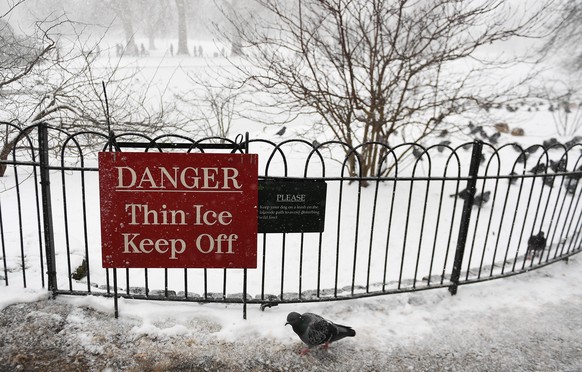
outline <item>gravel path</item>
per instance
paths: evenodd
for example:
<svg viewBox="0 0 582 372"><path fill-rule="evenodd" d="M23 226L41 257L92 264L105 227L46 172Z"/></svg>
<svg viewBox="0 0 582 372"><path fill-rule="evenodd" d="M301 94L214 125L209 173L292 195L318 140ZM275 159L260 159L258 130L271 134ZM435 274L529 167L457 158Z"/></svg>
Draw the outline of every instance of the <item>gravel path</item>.
<svg viewBox="0 0 582 372"><path fill-rule="evenodd" d="M372 317L374 311L409 311L411 323L415 321L414 314L435 308L426 318L431 329L406 340L392 329L377 329L375 336L384 341L378 345L368 342L361 331L354 339L341 340L328 350L314 350L306 356L297 355L303 346L297 339L286 343L280 339L251 332L232 341L216 336L222 325L208 317L196 317L184 326L189 331L179 336L157 332L135 332L136 327L144 327L140 320L125 316L117 320L108 313L73 304L62 296L57 299L14 304L0 311L0 371L101 371L105 370L152 371L416 371L582 371L582 295L568 296L548 302L542 300L549 295L541 289L532 289L532 302L519 299L495 305L493 311L463 306L463 311L443 308L452 304L464 304L462 294L479 297L479 285L507 292L513 290L512 283L523 286L531 282L518 277L463 287L453 302L446 293L422 292L389 296L368 301L367 305L359 307L362 302L354 301L355 312L368 308ZM533 275L532 285L557 275L559 263L555 268L539 270L525 275ZM271 310L284 319L292 304ZM582 293L577 280L571 283L573 290ZM581 264L567 270L580 270ZM506 293L505 299L512 298L512 293Z"/></svg>

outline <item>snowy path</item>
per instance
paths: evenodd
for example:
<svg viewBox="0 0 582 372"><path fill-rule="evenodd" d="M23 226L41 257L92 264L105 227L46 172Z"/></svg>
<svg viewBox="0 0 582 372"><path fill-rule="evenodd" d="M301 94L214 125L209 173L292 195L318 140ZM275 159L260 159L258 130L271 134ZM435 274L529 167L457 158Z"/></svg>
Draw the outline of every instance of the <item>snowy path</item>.
<svg viewBox="0 0 582 372"><path fill-rule="evenodd" d="M255 371L285 370L374 371L442 371L582 371L582 257L573 256L568 264L562 262L519 276L461 287L457 296L451 297L445 289L323 304L284 305L261 312L255 307L249 308L249 320L242 320L240 306L231 306L121 301L121 317L116 321L112 315L112 299L59 296L56 301L46 300L46 293L32 290L24 291L8 287L0 288L0 370L105 370L226 370ZM296 355L303 347L290 328L283 326L287 313L292 310L317 312L331 319L353 326L359 332L355 338L340 341L327 351L315 350L306 356Z"/></svg>

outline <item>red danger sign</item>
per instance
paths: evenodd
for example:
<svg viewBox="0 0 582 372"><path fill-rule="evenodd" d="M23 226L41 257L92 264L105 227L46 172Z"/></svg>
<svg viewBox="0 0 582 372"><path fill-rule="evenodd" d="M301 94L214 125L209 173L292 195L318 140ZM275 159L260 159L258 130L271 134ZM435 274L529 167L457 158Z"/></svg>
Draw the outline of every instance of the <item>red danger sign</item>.
<svg viewBox="0 0 582 372"><path fill-rule="evenodd" d="M214 154L101 152L99 156L99 170L103 268L257 268L257 246L258 158L256 154Z"/></svg>

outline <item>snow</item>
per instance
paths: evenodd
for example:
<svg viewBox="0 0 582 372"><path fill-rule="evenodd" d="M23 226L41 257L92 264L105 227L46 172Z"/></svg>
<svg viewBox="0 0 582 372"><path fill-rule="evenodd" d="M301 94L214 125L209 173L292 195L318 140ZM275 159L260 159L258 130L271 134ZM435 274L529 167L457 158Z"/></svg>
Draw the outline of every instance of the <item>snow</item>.
<svg viewBox="0 0 582 372"><path fill-rule="evenodd" d="M130 367L139 368L142 358L149 368L169 368L187 365L217 370L221 367L232 370L295 370L306 369L337 370L439 370L439 366L453 370L579 370L582 366L582 315L579 311L582 301L582 288L579 284L582 268L580 258L575 256L567 262L561 262L518 276L460 287L458 295L452 296L444 289L327 303L282 305L261 312L257 306L249 306L248 320L242 319L239 305L229 305L120 300L120 319L113 319L113 300L95 296L61 296L49 301L47 292L42 290L15 290L10 287L0 287L0 307L4 309L31 301L38 308L28 312L20 324L8 325L0 320L0 342L9 335L16 338L8 328L17 330L22 336L22 328L48 330L40 337L55 340L55 348L66 338L66 355L82 355L87 359L91 370L100 370L104 367L114 370ZM285 327L286 314L291 311L319 313L330 319L350 325L357 331L356 337L338 341L327 351L314 350L305 357L296 355L303 347L290 327ZM35 342L32 336L24 345Z"/></svg>
<svg viewBox="0 0 582 372"><path fill-rule="evenodd" d="M18 286L8 286L2 285L0 287L2 295L0 298L0 310L1 310L10 305L16 303L25 303L38 301L49 298L50 294L44 290L35 289L31 288L22 288Z"/></svg>
<svg viewBox="0 0 582 372"><path fill-rule="evenodd" d="M271 370L297 370L317 368L325 370L440 369L524 370L582 370L582 316L579 309L582 304L582 258L575 254L568 263L560 262L522 275L460 287L457 296L451 296L445 288L352 300L281 305L261 311L257 305L248 305L248 319L242 319L241 305L164 302L119 299L119 319L114 319L113 299L99 296L58 296L53 301L47 291L34 285L24 289L17 283L6 286L0 283L0 366L26 366L33 356L5 360L1 355L15 355L9 341L28 337L21 345L21 353L35 353L26 345L35 345L39 336L52 341L65 352L63 358L78 358L93 370L149 367L162 369L179 369L176 355L189 361L188 365L210 369ZM305 357L295 355L302 346L299 339L284 322L289 311L317 313L333 321L352 326L358 335L334 344L328 352L316 351ZM512 126L533 123L526 128L528 135L520 140L525 147L553 135L554 128L547 126L548 114L520 113L511 122ZM178 66L183 69L203 66L207 61L190 59L184 63L177 59L165 58L162 68L152 57L139 62L155 71L155 78L164 81ZM260 138L276 130L241 119L231 133L250 131L252 138ZM82 237L76 236L71 243L73 256L72 267L77 267L84 255ZM316 259L306 260L304 290L313 284ZM71 174L66 187L77 194L69 195L71 201L80 199L79 178ZM31 266L29 277L39 277L38 253L26 256ZM35 226L25 226L25 245L35 245ZM72 215L71 231L83 231L81 219ZM92 268L92 281L103 282L104 273ZM261 275L250 273L251 287L258 288ZM162 271L151 272L151 283L161 283ZM97 204L97 190L88 190L87 198ZM19 261L8 261L10 272L18 271ZM328 285L333 282L333 270L321 279ZM341 233L352 237L353 226L344 226ZM8 232L8 242L18 243L16 232ZM280 247L280 237L272 236L268 243ZM296 290L296 284L286 281L286 292ZM279 253L268 253L274 262L282 261ZM239 283L241 277L238 273L230 276L231 283ZM89 240L98 241L98 229L93 229ZM88 184L95 183L96 174L86 174ZM1 317L9 315L16 323L10 326ZM89 217L98 222L98 209L93 209ZM287 259L291 273L298 260ZM25 317L19 319L11 310L25 312ZM60 174L55 174L54 186L58 191ZM288 138L306 129L297 126ZM216 273L216 287L221 288L220 273ZM279 281L272 281L273 292L277 293ZM343 207L348 209L355 199L348 199ZM360 229L367 233L371 226L363 224ZM58 278L61 285L67 282L66 275ZM3 200L3 209L15 201ZM97 256L92 262L98 267L101 260ZM32 188L33 182L24 182L23 187ZM66 256L58 256L62 268ZM355 184L345 188L355 193ZM184 80L184 75L176 74L176 80ZM288 238L287 246L292 247L293 238ZM62 253L63 241L56 240ZM304 156L304 152L296 151L297 158ZM74 283L83 289L87 283ZM328 205L332 214L336 205ZM201 282L193 274L191 280ZM349 285L351 276L343 281ZM350 259L343 263L351 267Z"/></svg>

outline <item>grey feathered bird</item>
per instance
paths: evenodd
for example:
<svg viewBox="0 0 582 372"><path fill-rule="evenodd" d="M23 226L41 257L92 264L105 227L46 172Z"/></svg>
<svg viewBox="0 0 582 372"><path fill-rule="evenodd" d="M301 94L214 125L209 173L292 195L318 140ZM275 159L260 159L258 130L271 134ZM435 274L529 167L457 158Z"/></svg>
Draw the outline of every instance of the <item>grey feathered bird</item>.
<svg viewBox="0 0 582 372"><path fill-rule="evenodd" d="M549 160L549 168L556 173L561 172L565 172L567 169L567 163L566 158L561 158L558 162L552 161L554 160Z"/></svg>
<svg viewBox="0 0 582 372"><path fill-rule="evenodd" d="M486 191L485 193L479 194L474 197L473 205L480 207L484 204L488 202L490 198L490 191Z"/></svg>
<svg viewBox="0 0 582 372"><path fill-rule="evenodd" d="M287 317L287 321L285 325L291 325L293 330L308 347L301 352L302 355L308 352L310 348L320 345L326 350L330 343L337 341L345 337L353 337L357 333L350 327L333 323L314 313L308 313L300 314L296 312L290 312Z"/></svg>
<svg viewBox="0 0 582 372"><path fill-rule="evenodd" d="M547 171L547 167L545 163L538 163L538 164L529 170L529 172L536 174L544 173Z"/></svg>
<svg viewBox="0 0 582 372"><path fill-rule="evenodd" d="M447 140L443 140L445 141L441 141L437 146L437 149L439 153L442 153L445 149L445 147L449 146L451 143L451 141Z"/></svg>
<svg viewBox="0 0 582 372"><path fill-rule="evenodd" d="M493 144L497 144L498 142L499 137L500 139L501 134L499 131L488 137L489 142Z"/></svg>
<svg viewBox="0 0 582 372"><path fill-rule="evenodd" d="M412 151L413 154L415 158L421 161L425 160L422 157L425 152L422 150L415 147L414 147Z"/></svg>
<svg viewBox="0 0 582 372"><path fill-rule="evenodd" d="M546 240L544 232L540 231L537 235L533 235L528 239L527 258L530 259L542 253L545 248L546 244Z"/></svg>
<svg viewBox="0 0 582 372"><path fill-rule="evenodd" d="M488 202L490 198L490 191L486 191L485 193L474 195L473 205L480 207L484 204ZM455 194L451 194L450 197L454 197L457 196L461 199L466 200L469 196L470 192L468 189L464 189L459 192Z"/></svg>
<svg viewBox="0 0 582 372"><path fill-rule="evenodd" d="M464 189L456 193L450 195L448 196L453 197L458 196L459 198L464 200L468 198L470 192L468 189Z"/></svg>

